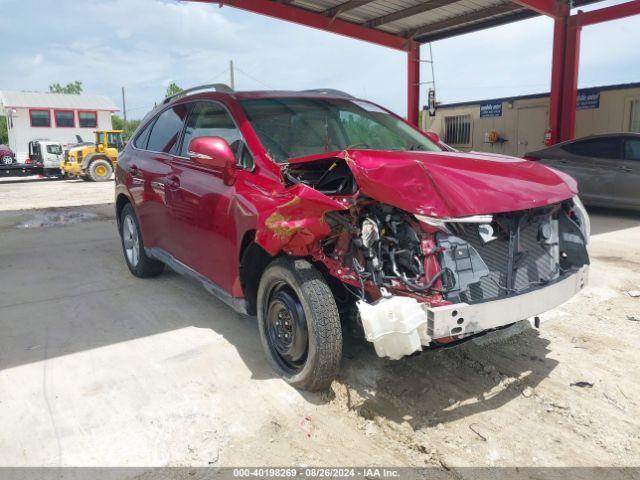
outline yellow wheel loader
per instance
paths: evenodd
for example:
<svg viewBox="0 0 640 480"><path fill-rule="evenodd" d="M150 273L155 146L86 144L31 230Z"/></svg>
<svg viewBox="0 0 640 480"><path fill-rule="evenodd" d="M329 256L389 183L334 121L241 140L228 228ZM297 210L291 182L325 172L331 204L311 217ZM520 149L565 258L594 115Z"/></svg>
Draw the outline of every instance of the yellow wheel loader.
<svg viewBox="0 0 640 480"><path fill-rule="evenodd" d="M95 143L81 143L70 148L65 155L64 161L61 163L60 167L62 174L65 178L81 178L88 181L107 181L111 178L117 163L117 159L119 152L123 150L124 146L122 135L123 130L106 130L95 132Z"/></svg>

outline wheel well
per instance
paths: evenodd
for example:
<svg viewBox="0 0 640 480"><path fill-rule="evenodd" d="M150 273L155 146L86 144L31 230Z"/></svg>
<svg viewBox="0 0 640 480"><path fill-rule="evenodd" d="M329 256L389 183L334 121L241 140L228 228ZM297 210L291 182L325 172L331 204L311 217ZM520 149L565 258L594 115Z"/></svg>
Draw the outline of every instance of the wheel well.
<svg viewBox="0 0 640 480"><path fill-rule="evenodd" d="M118 226L119 228L120 226L120 219L122 212L124 208L130 201L127 196L122 193L118 195L116 202L116 218Z"/></svg>
<svg viewBox="0 0 640 480"><path fill-rule="evenodd" d="M273 257L255 242L255 231L250 231L245 233L241 245L239 261L240 265L239 272L241 284L247 304L247 313L251 315L256 315L257 311L257 294L260 281L262 274L273 258Z"/></svg>

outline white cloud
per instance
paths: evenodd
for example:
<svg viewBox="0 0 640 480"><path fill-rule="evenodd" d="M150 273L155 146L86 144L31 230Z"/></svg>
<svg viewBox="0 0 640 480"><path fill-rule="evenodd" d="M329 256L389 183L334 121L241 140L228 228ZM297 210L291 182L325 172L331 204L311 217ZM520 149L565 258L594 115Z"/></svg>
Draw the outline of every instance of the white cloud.
<svg viewBox="0 0 640 480"><path fill-rule="evenodd" d="M50 83L81 80L87 92L105 94L119 102L121 86L126 86L130 116L140 117L161 98L170 80L183 87L227 80L229 59L234 59L237 67L236 81L238 89L305 89L317 87L337 88L371 99L404 114L406 101L406 54L362 42L217 5L166 0L98 0L46 2L39 0L1 0L4 25L30 25L28 37L15 34L4 35L0 61L4 67L0 89L46 89ZM434 43L434 51L439 99L448 102L544 91L548 89L551 64L552 20L539 18ZM583 29L581 85L602 84L640 79L640 52L637 48L640 29L640 17ZM87 19L98 19L101 28L92 28ZM429 77L426 63L422 74Z"/></svg>

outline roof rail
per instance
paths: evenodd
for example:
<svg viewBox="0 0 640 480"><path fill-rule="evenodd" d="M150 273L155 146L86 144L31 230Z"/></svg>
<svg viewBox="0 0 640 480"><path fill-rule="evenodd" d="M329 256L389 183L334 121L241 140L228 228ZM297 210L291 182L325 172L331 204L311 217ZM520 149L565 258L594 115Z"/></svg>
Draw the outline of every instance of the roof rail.
<svg viewBox="0 0 640 480"><path fill-rule="evenodd" d="M165 98L162 103L166 104L173 100L194 92L199 91L212 90L216 92L232 94L236 92L232 88L225 84L219 83L214 84L206 84L194 87L192 87Z"/></svg>
<svg viewBox="0 0 640 480"><path fill-rule="evenodd" d="M309 93L316 93L331 96L336 96L340 97L351 98L351 99L356 98L352 95L347 93L340 90L329 88L319 88L321 89L316 89L304 90L304 92Z"/></svg>

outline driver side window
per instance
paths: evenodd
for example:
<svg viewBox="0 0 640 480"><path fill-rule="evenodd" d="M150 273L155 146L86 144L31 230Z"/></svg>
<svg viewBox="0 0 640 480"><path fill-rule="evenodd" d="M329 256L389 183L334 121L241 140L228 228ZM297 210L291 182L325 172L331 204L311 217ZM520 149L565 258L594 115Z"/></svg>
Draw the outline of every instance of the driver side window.
<svg viewBox="0 0 640 480"><path fill-rule="evenodd" d="M221 104L214 102L203 102L194 102L186 124L180 156L184 157L188 157L188 150L190 142L195 138L205 136L215 136L223 138L228 142L236 157L237 162L241 167L250 168L253 166L253 160L248 150L240 132L236 126L232 118L227 111Z"/></svg>

